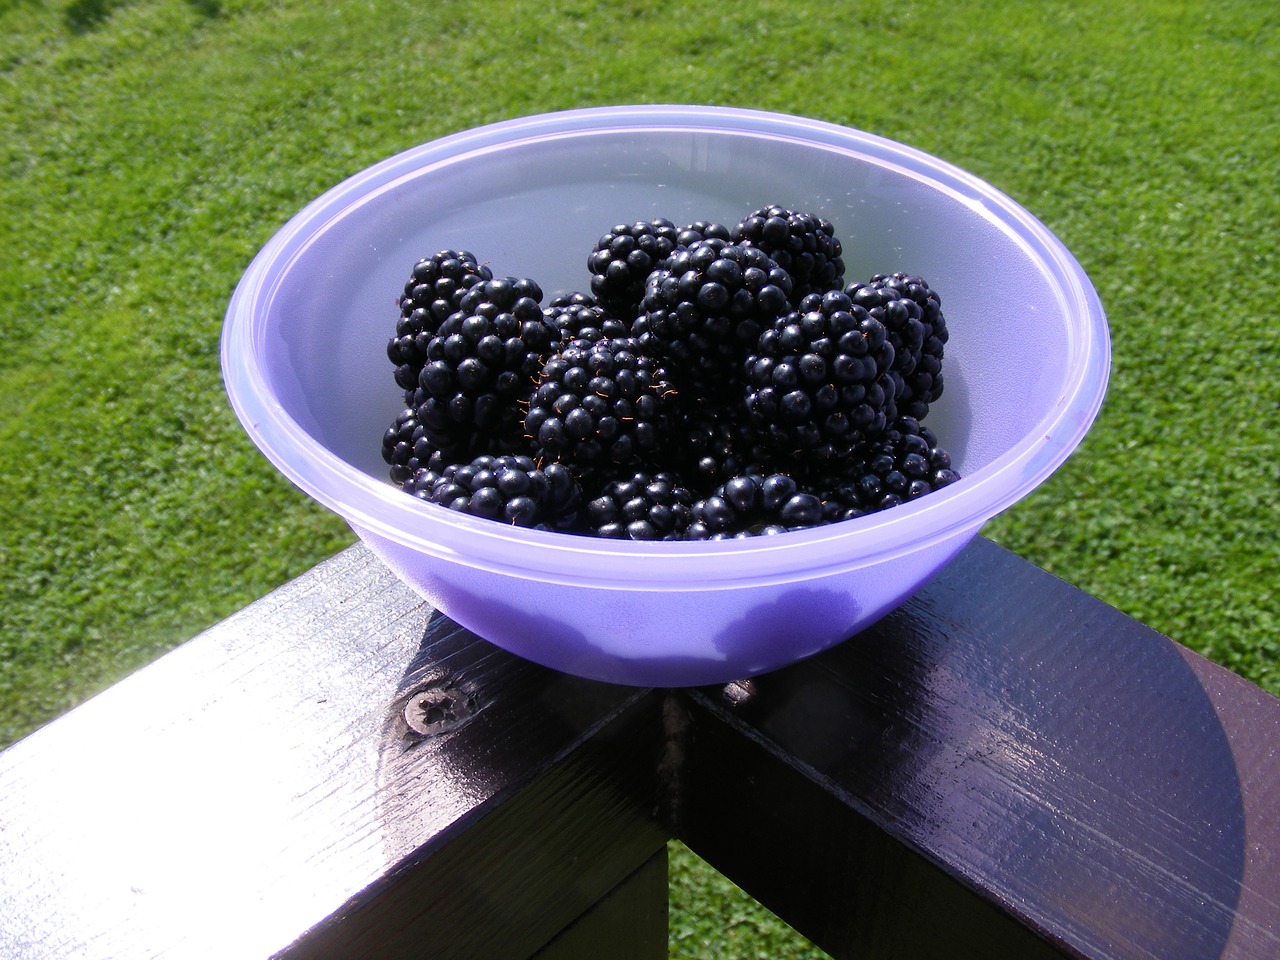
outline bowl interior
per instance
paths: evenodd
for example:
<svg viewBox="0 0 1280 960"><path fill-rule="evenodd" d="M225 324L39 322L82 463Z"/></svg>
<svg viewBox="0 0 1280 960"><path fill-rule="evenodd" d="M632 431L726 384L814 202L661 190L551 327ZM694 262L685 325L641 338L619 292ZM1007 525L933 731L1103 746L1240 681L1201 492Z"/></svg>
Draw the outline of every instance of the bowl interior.
<svg viewBox="0 0 1280 960"><path fill-rule="evenodd" d="M941 294L951 336L944 365L946 389L927 419L966 477L1003 456L1064 401L1074 353L1080 348L1060 278L1003 210L886 156L749 129L653 127L578 129L486 145L422 163L378 184L298 238L287 262L277 271L257 324L258 351L265 377L284 412L337 457L381 482L386 479L379 438L401 407L384 349L398 315L397 298L415 260L443 248L468 249L500 275L533 277L551 295L588 288L587 255L598 236L615 223L665 217L678 223L707 218L731 225L753 209L772 203L819 213L831 221L844 245L847 281L898 270L921 275Z"/></svg>
<svg viewBox="0 0 1280 960"><path fill-rule="evenodd" d="M345 518L379 557L442 612L508 650L565 671L614 682L672 685L719 682L779 666L841 641L896 605L955 555L987 519L1032 490L1076 447L1100 406L1110 360L1105 318L1089 281L1062 245L1026 211L985 183L920 151L850 129L793 117L719 107L604 107L509 121L444 138L387 159L328 191L293 218L258 254L231 299L221 348L228 393L245 428L267 457L300 488ZM549 297L590 287L586 260L596 239L615 224L662 217L681 223L711 219L731 226L754 209L776 203L830 219L843 245L847 281L897 271L921 275L941 294L950 336L944 361L945 391L927 418L965 479L917 501L857 519L778 536L721 542L636 543L527 530L420 503L390 485L380 438L403 405L385 350L399 314L398 301L415 260L446 248L470 250L500 276L532 277Z"/></svg>

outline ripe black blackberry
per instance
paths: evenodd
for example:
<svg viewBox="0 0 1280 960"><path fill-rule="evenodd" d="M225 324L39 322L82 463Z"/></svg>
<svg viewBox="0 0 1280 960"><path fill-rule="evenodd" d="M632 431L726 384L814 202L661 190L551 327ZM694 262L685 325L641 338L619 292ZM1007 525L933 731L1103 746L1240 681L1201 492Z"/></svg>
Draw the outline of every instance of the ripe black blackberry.
<svg viewBox="0 0 1280 960"><path fill-rule="evenodd" d="M445 465L448 453L431 444L414 408L405 408L383 435L382 446L382 457L389 466L390 479L397 485L403 485L421 470L439 470Z"/></svg>
<svg viewBox="0 0 1280 960"><path fill-rule="evenodd" d="M670 431L671 440L667 446L670 463L696 489L703 492L710 491L736 475L763 470L762 455L744 426L737 406L724 408L696 403L678 403L676 416Z"/></svg>
<svg viewBox="0 0 1280 960"><path fill-rule="evenodd" d="M667 360L682 389L714 404L730 396L741 377L742 360L765 329L789 309L791 277L757 247L707 238L677 251L669 258L667 267L652 274L647 282L641 312L631 328L643 350Z"/></svg>
<svg viewBox="0 0 1280 960"><path fill-rule="evenodd" d="M539 368L560 342L560 330L543 313L538 302L515 282L504 279L477 285L462 300L473 311L459 310L445 320L427 345L426 356L413 400L419 420L432 444L446 449L466 449L478 452L513 452L523 448L522 402L527 400ZM478 450L473 441L482 438L486 448ZM483 287L482 296L472 296Z"/></svg>
<svg viewBox="0 0 1280 960"><path fill-rule="evenodd" d="M675 474L664 472L653 473L637 472L629 477L608 482L596 497L585 505L585 519L591 533L604 538L639 540L679 540L684 538L692 517L693 494L684 486Z"/></svg>
<svg viewBox="0 0 1280 960"><path fill-rule="evenodd" d="M395 329L395 336L388 341L387 350L388 358L396 367L395 381L404 390L411 391L416 387L418 375L425 360L426 344L442 322L459 308L462 296L476 284L492 279L491 268L478 262L472 252L447 249L420 260L415 264L399 301L400 316Z"/></svg>
<svg viewBox="0 0 1280 960"><path fill-rule="evenodd" d="M463 462L482 454L526 454L530 451L523 432L523 411L517 403L509 405L499 401L495 394L484 395L478 400L460 393L445 401L429 395L421 388L414 393L415 413L429 444L439 449L445 460L452 463Z"/></svg>
<svg viewBox="0 0 1280 960"><path fill-rule="evenodd" d="M670 417L672 390L665 371L656 360L642 353L633 338L612 338L591 343L580 339L563 345L542 366L530 398L523 426L535 453L541 458L586 467L602 464L629 465L654 456Z"/></svg>
<svg viewBox="0 0 1280 960"><path fill-rule="evenodd" d="M728 226L714 221L699 220L688 224L679 229L676 236L676 247L686 249L697 242L709 239L715 239L727 242L732 242L732 232Z"/></svg>
<svg viewBox="0 0 1280 960"><path fill-rule="evenodd" d="M658 264L656 270L667 270L670 265L671 257L704 240L714 240L727 244L732 242L731 229L727 226L715 221L698 220L681 227L677 233L675 247L667 259Z"/></svg>
<svg viewBox="0 0 1280 960"><path fill-rule="evenodd" d="M659 218L652 221L637 221L631 224L617 224L599 238L589 256L587 264L591 277L591 291L599 303L620 316L629 317L634 315L642 298L646 279L671 253L676 245L677 229L671 221Z"/></svg>
<svg viewBox="0 0 1280 960"><path fill-rule="evenodd" d="M434 484L440 475L439 471L427 466L418 466L401 485L403 490L411 495L424 500L429 499L430 492Z"/></svg>
<svg viewBox="0 0 1280 960"><path fill-rule="evenodd" d="M912 417L900 417L893 422L879 439L866 445L855 454L841 471L841 481L823 490L823 498L828 504L828 519L844 519L878 511L911 501L956 482L961 476L952 468L950 455L940 446L934 432Z"/></svg>
<svg viewBox="0 0 1280 960"><path fill-rule="evenodd" d="M613 317L590 296L580 294L566 298L558 298L544 309L544 314L559 330L562 343L579 339L594 342L601 339L623 337L630 335L630 322Z"/></svg>
<svg viewBox="0 0 1280 960"><path fill-rule="evenodd" d="M464 464L450 464L434 475L412 480L407 485L420 498L460 512L522 526L561 530L569 529L576 523L580 502L580 490L576 480L566 468L553 464L538 468L531 457L520 455L493 456L482 455Z"/></svg>
<svg viewBox="0 0 1280 960"><path fill-rule="evenodd" d="M761 444L779 456L791 456L804 463L830 463L849 456L859 445L880 435L896 413L894 405L895 384L888 374L895 353L882 323L837 290L822 294L812 294L803 301L800 309L780 318L759 337L754 355L745 363L745 408L747 425Z"/></svg>
<svg viewBox="0 0 1280 960"><path fill-rule="evenodd" d="M900 414L918 419L925 417L931 403L937 400L943 389L942 364L948 333L939 295L920 277L899 272L891 274L877 274L867 283L850 283L844 291L854 303L863 307L884 324L895 349L893 374L898 384L897 408Z"/></svg>
<svg viewBox="0 0 1280 960"><path fill-rule="evenodd" d="M844 282L844 265L841 245L830 222L813 214L791 210L775 204L749 214L732 229L732 241L749 243L760 248L793 278L792 301L796 306L809 293L821 293L840 288Z"/></svg>
<svg viewBox="0 0 1280 960"><path fill-rule="evenodd" d="M785 474L776 473L771 475L747 474L734 477L717 488L712 495L695 503L692 509L692 521L686 534L689 539L721 539L772 534L815 526L823 522L823 504L816 494L801 488L793 478Z"/></svg>
<svg viewBox="0 0 1280 960"><path fill-rule="evenodd" d="M531 278L505 276L500 278L491 276L482 282L471 285L458 299L458 310L468 314L492 315L501 312L516 312L516 306L526 300L540 306L544 294L539 284Z"/></svg>
<svg viewBox="0 0 1280 960"><path fill-rule="evenodd" d="M578 290L570 290L558 294L548 302L547 307L580 306L594 307L600 305L592 294Z"/></svg>

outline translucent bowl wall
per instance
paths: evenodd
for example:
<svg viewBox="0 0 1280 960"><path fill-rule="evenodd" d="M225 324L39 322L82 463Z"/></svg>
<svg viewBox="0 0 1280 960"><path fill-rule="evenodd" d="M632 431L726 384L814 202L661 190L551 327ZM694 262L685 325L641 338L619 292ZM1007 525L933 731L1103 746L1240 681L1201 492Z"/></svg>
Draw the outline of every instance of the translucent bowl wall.
<svg viewBox="0 0 1280 960"><path fill-rule="evenodd" d="M254 259L232 297L222 338L224 377L233 406L253 441L288 478L347 522L385 563L440 610L502 648L557 669L610 682L667 686L723 682L777 668L844 640L900 603L953 557L989 519L1035 489L1079 444L1100 407L1110 366L1107 324L1095 291L1074 258L1034 217L994 188L940 160L877 136L808 119L727 108L638 106L573 111L504 122L443 138L387 159L328 191L293 218ZM770 202L818 213L832 221L843 244L847 280L900 270L924 276L941 295L950 334L944 365L946 390L927 417L964 477L959 483L880 514L806 531L734 542L631 543L528 530L457 514L413 499L389 484L380 452L381 435L403 405L384 351L398 314L397 297L415 260L444 248L469 249L501 275L534 277L549 295L587 287L586 256L597 237L615 223L655 218L732 222Z"/></svg>

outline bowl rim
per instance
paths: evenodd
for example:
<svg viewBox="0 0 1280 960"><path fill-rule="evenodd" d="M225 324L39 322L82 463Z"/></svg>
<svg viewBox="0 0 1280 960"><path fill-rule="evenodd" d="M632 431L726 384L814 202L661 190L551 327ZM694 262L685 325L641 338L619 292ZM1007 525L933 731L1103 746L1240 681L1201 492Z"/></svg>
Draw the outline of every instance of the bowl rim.
<svg viewBox="0 0 1280 960"><path fill-rule="evenodd" d="M262 453L296 486L347 521L356 530L433 557L523 578L620 589L698 590L793 582L878 564L959 537L973 536L982 524L1029 493L1070 456L1096 418L1106 390L1111 360L1109 331L1098 295L1072 254L1037 218L996 188L948 162L904 144L846 126L793 115L732 107L658 104L585 108L510 119L455 133L390 156L335 185L296 213L256 254L237 285L228 304L220 345L224 384L237 418ZM1068 329L1069 353L1063 389L1046 415L1009 450L951 486L880 513L781 535L728 541L632 542L520 528L468 516L408 496L386 480L372 476L329 451L285 411L270 389L262 360L267 338L255 320L308 240L368 195L435 164L452 163L467 154L552 137L618 132L691 130L793 140L858 156L946 192L1009 234L1047 270L1065 315L1076 319Z"/></svg>

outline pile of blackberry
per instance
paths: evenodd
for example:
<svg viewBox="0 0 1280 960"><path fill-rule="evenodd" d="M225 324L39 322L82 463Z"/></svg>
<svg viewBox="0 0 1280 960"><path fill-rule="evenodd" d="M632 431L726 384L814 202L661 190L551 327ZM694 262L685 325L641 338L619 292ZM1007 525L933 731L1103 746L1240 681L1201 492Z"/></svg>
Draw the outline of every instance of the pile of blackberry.
<svg viewBox="0 0 1280 960"><path fill-rule="evenodd" d="M901 272L873 274L866 282L846 282L842 247L832 223L816 214L767 204L729 225L705 219L683 224L661 218L613 225L586 254L585 289L565 291L547 302L535 279L499 276L469 251L443 250L414 264L399 301L400 313L386 350L404 406L381 439L391 481L419 499L498 522L568 533L630 540L717 540L777 534L858 517L917 499L959 480L948 454L922 420L943 390L942 361L948 334L940 297L922 277Z"/></svg>

